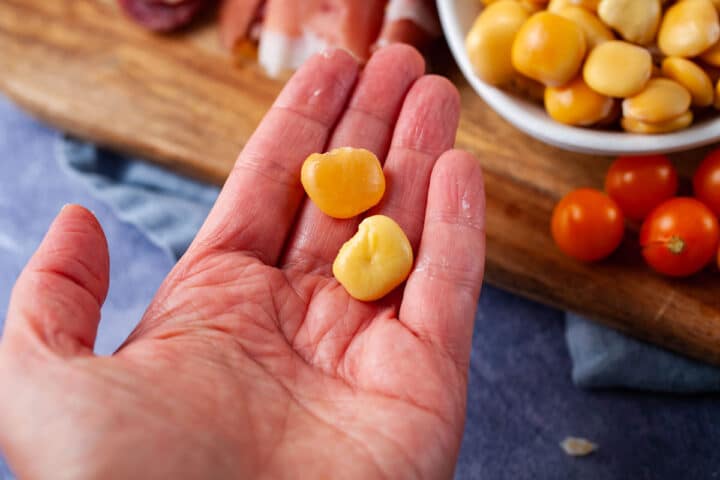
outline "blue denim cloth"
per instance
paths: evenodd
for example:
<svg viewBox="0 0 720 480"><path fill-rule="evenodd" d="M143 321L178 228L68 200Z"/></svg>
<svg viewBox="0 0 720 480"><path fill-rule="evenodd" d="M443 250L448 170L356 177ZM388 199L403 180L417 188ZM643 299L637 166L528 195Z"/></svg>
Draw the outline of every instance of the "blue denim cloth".
<svg viewBox="0 0 720 480"><path fill-rule="evenodd" d="M587 480L634 478L671 479L720 478L720 457L715 446L720 442L720 397L705 395L683 396L600 391L590 392L577 389L570 378L571 366L564 334L564 314L486 285L477 312L469 379L467 424L455 478L503 480L580 478ZM0 329L3 323L13 282L41 239L50 221L65 203L82 203L96 213L107 235L111 257L111 289L105 304L96 347L99 353L111 353L134 326L166 273L204 218L217 190L174 176L158 168L77 143L61 141L57 133L34 122L0 96L0 160L5 168L0 176ZM717 383L717 371L660 351L646 357L649 347L632 341L630 350L626 338L606 330L585 330L595 324L569 320L566 332L575 363L572 369L575 382L591 386L614 385L676 391L711 390ZM557 446L568 435L587 437L600 445L599 451L587 458L569 458ZM12 478L0 455L0 480ZM71 176L63 175L54 157ZM593 360L582 369L582 359ZM178 214L161 214L164 209Z"/></svg>
<svg viewBox="0 0 720 480"><path fill-rule="evenodd" d="M133 224L148 235L151 241L174 257L179 257L194 236L217 196L218 189L170 173L158 167L101 150L94 146L67 138L63 143L60 159L61 163L70 174L87 184L94 196L105 201L121 219ZM718 391L720 387L720 369L703 364L635 340L576 315L567 314L566 339L573 363L572 378L577 385L584 387L619 387L657 391L686 392Z"/></svg>
<svg viewBox="0 0 720 480"><path fill-rule="evenodd" d="M84 183L93 195L107 204L120 219L133 225L148 236L149 240L164 251L173 262L183 254L206 217L219 192L217 187L194 181L185 177L172 174L157 166L100 149L93 145L65 137L59 144L59 159L61 167L71 176Z"/></svg>
<svg viewBox="0 0 720 480"><path fill-rule="evenodd" d="M720 391L720 369L628 337L616 331L573 314L567 314L565 337L573 365L572 378L576 385L587 388L615 387L662 392L687 393L714 392Z"/></svg>

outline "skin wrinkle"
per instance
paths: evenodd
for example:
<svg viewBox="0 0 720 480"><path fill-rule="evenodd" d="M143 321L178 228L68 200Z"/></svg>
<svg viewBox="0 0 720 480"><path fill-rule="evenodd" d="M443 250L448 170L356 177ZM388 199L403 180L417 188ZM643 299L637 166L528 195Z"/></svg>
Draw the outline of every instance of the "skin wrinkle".
<svg viewBox="0 0 720 480"><path fill-rule="evenodd" d="M322 89L319 95L313 94L318 90L301 87L304 91L302 96L295 92L295 97L292 102L286 102L286 98L282 95L275 104L273 108L287 109L294 105L291 110L307 119L323 124L329 129L334 125L334 121L328 121L310 116L301 110L302 106L306 108L310 111L314 111L318 105L323 105L345 96L340 94L351 92L358 79L357 66L356 62L355 74L351 76L344 71L330 75L330 81L329 88ZM347 101L342 103L347 106ZM299 97L303 97L302 101Z"/></svg>
<svg viewBox="0 0 720 480"><path fill-rule="evenodd" d="M53 282L58 282L61 286L65 281L75 288L74 294L76 295L74 301L60 297L48 295L42 301L46 306L49 302L54 305L49 312L38 312L38 305L34 303L27 305L23 305L19 307L18 315L26 320L40 340L44 341L48 346L71 346L70 351L66 352L61 347L57 350L69 355L78 350L77 347L81 347L81 351L92 351L94 338L85 338L75 332L68 332L68 327L57 320L59 313L74 313L81 317L79 310L92 310L91 314L95 317L96 321L100 319L100 307L94 295L82 287L78 287L74 280L62 274L47 270L41 275L36 275L29 280L34 288L39 291L50 291ZM69 338L72 342L64 342ZM48 318L53 318L53 321L48 321ZM89 308L86 302L90 303Z"/></svg>
<svg viewBox="0 0 720 480"><path fill-rule="evenodd" d="M408 97L418 90L416 102L413 106L412 114L406 116L401 114L397 128L401 133L392 146L429 154L436 157L453 145L442 145L437 139L450 138L454 140L454 133L457 128L459 105L459 95L453 86L445 78L434 76L426 76L416 82L411 89ZM428 122L428 118L455 118L455 123L449 125L444 123ZM435 90L424 84L436 84L436 88L442 91L441 95L447 95L443 98L439 96L429 96L428 92ZM427 124L431 124L439 129L428 130ZM406 122L403 118L412 119Z"/></svg>
<svg viewBox="0 0 720 480"><path fill-rule="evenodd" d="M336 324L328 323L327 327L325 330L316 341L311 340L311 347L314 342L314 347L309 357L310 363L315 363L317 359L318 351L329 333L335 330ZM348 312L350 304L349 298L345 303L345 307L341 315L336 315L341 322L345 321L345 317ZM354 335L353 334L348 337L344 335L334 335L330 337L330 340L337 340L341 339L351 341ZM359 331L367 320L364 319L359 321L357 326L354 329L355 332ZM326 373L336 371L336 368L323 368L321 365L321 370ZM341 350L346 352L349 341ZM342 354L338 357L342 358Z"/></svg>
<svg viewBox="0 0 720 480"><path fill-rule="evenodd" d="M413 452L409 452L398 443L396 439L394 439L376 427L370 424L368 426L370 430L390 444L394 446L397 451L404 457L406 465L410 467L413 473L412 478L420 479L423 477L420 473L419 467L412 461L414 454Z"/></svg>
<svg viewBox="0 0 720 480"><path fill-rule="evenodd" d="M337 358L333 367L329 371L334 372L337 376L338 367L343 361L354 340L359 337L361 333L367 329L370 323L369 321L363 321L358 323L357 327L354 330L347 338L338 338L343 340L343 345L338 353Z"/></svg>
<svg viewBox="0 0 720 480"><path fill-rule="evenodd" d="M242 346L242 344L239 344L240 348L242 348L242 350L245 351L243 347ZM397 400L399 401L404 401L402 400L398 398ZM264 369L266 367L262 367L262 365L260 366ZM407 400L403 400L406 402L407 402ZM244 354L247 355L247 353ZM251 358L250 356L249 358Z"/></svg>
<svg viewBox="0 0 720 480"><path fill-rule="evenodd" d="M306 243L301 239L294 239L295 244L292 248L293 252L292 258L288 258L281 262L284 270L293 271L304 274L311 275L319 275L329 277L332 275L331 266L324 258L316 254L315 251L306 247ZM307 235L304 231L301 235Z"/></svg>
<svg viewBox="0 0 720 480"><path fill-rule="evenodd" d="M351 114L359 116L366 121L374 122L379 124L383 127L386 127L382 130L387 130L388 134L386 137L389 138L392 131L389 127L391 127L390 120L386 117L382 115L360 107L351 105L346 111L345 115ZM399 108L397 112L391 116L396 117L399 113ZM383 152L379 152L381 157Z"/></svg>
<svg viewBox="0 0 720 480"><path fill-rule="evenodd" d="M314 288L308 297L301 295L302 288L300 291L295 287L295 283L288 277L288 273L285 271L285 278L287 286L291 289L295 296L301 303L303 306L303 310L302 315L298 318L305 319L307 316L311 300L317 291L322 288L321 282L314 282ZM288 322L280 322L280 330L288 343L291 347L295 342L295 337L302 326L302 321L298 322L292 322L299 324L293 333L288 328ZM288 314L285 318L292 318Z"/></svg>
<svg viewBox="0 0 720 480"><path fill-rule="evenodd" d="M471 269L455 268L446 263L435 261L423 256L416 264L414 271L426 275L428 279L438 280L459 288L468 293L472 291L477 283L477 278L482 275L482 271L474 273Z"/></svg>
<svg viewBox="0 0 720 480"><path fill-rule="evenodd" d="M434 283L433 275L418 275L380 301L369 304L353 301L330 275L302 274L309 264L297 262L281 270L262 264L286 251L303 203L301 190L296 202L288 188L294 158L276 144L282 134L312 150L329 135L299 115L276 109L247 147L250 168L236 168L199 238L172 272L133 334L115 357L75 359L65 365L78 375L51 375L41 362L67 362L58 358L43 358L21 381L32 393L35 383L45 388L33 403L33 411L63 420L55 426L64 442L41 458L28 458L19 447L9 460L44 478L72 455L77 465L101 478L110 473L127 478L145 474L172 478L178 467L187 474L208 478L278 478L302 471L322 475L395 478L449 475L461 436L467 378L460 370L463 343L442 348L428 340L434 331L443 338L462 335L472 317L467 294L448 292L449 308L437 304L445 282ZM458 113L444 82L430 77L406 89L425 89L425 97L406 102L378 102L378 110L366 109L359 96L336 92L358 78L341 52L307 67L337 76L326 81L301 70L276 104L334 124L345 106L351 116L343 128L356 129L355 121L372 126L385 108L411 116L396 126L396 147L403 149L402 138L410 143L406 154L420 161L435 162L433 154L421 155L412 149L440 150ZM27 403L15 398L1 408L0 440L7 443L16 433L29 441L49 435L35 415L27 415ZM459 180L453 190L457 198L436 195L431 211L465 211L467 216L479 208L471 188L464 194ZM397 201L413 201L427 193L416 177L416 163L399 161L392 176L410 182ZM388 73L367 90L369 102L406 81ZM29 329L16 319L15 348L0 347L0 355L32 347L42 339L23 340ZM94 432L109 433L111 451L101 458L96 454L104 442L87 440ZM412 304L418 332L409 327L397 310ZM445 163L447 183L462 175L464 163ZM12 300L20 310L36 292L28 287ZM328 229L322 226L309 231L306 248ZM384 69L389 72L411 67L393 58L390 46L387 62L402 66ZM436 239L452 233L448 224L436 223ZM469 239L459 243L468 248L476 230L455 228ZM256 219L267 205L271 207L272 221L260 222ZM359 111L376 112L377 118L349 111L359 97ZM134 423L135 409L155 420ZM250 187L257 183L273 190L265 196ZM420 232L427 220L409 213ZM170 452L165 459L153 459L153 450ZM52 392L72 391L57 402ZM308 100L307 96L320 87L323 93ZM75 409L58 410L65 400ZM437 256L453 268L453 258ZM411 296L403 294L405 288L415 288ZM124 461L115 465L112 459L121 455ZM358 129L361 135L372 133L369 129ZM436 255L430 238L429 254ZM93 320L82 311L82 319Z"/></svg>
<svg viewBox="0 0 720 480"><path fill-rule="evenodd" d="M485 224L485 220L476 220L476 218L471 216L462 216L455 213L437 212L431 214L425 218L429 222L438 225L455 226L463 228L467 228L475 230L483 235L486 235Z"/></svg>
<svg viewBox="0 0 720 480"><path fill-rule="evenodd" d="M87 262L86 258L70 255L67 248L54 247L47 252L48 259L52 257L52 261L47 264L30 270L41 274L48 271L59 274L66 277L79 287L86 290L90 293L97 299L98 303L102 303L105 299L108 288L108 282L107 280L109 269L106 265L102 266L100 272ZM62 265L62 271L58 268L54 268L52 264ZM79 268L72 268L76 266Z"/></svg>
<svg viewBox="0 0 720 480"><path fill-rule="evenodd" d="M347 438L350 442L358 447L369 456L373 464L378 471L383 471L368 448L347 433L336 427L314 412L300 400L300 398L287 385L276 379L278 385L285 391L289 399L295 403L301 411L306 413L310 417L315 419L342 437ZM255 361L255 364L265 372L268 378L273 379L274 377L270 371L261 363ZM242 345L238 342L239 348L247 355ZM385 473L382 478L390 478ZM252 357L248 356L246 357L253 361Z"/></svg>

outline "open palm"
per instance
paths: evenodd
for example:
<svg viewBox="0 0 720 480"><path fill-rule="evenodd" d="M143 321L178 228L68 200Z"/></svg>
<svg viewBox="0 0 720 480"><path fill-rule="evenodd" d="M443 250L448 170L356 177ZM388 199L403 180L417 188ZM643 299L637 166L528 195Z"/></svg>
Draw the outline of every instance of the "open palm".
<svg viewBox="0 0 720 480"><path fill-rule="evenodd" d="M436 478L452 475L462 433L472 320L482 277L484 250L484 200L480 168L474 157L452 150L459 112L457 91L442 77L423 76L423 59L408 46L392 46L377 52L360 75L356 62L340 50L315 56L292 78L242 152L216 204L193 244L165 281L137 328L112 357L96 357L92 352L101 306L108 287L108 254L102 230L90 212L75 206L64 208L15 286L0 351L0 446L18 475L29 478ZM304 197L298 176L303 159L310 153L346 145L371 149L383 160L389 189L376 211L392 217L405 229L416 253L416 263L407 283L379 302L363 303L352 299L332 277L331 264L341 244L352 236L360 219L335 220L323 215Z"/></svg>

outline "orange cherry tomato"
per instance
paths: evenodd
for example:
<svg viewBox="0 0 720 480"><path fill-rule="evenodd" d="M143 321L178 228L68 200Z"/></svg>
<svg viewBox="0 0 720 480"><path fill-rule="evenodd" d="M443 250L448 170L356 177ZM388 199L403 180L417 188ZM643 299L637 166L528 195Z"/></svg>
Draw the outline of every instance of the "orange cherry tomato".
<svg viewBox="0 0 720 480"><path fill-rule="evenodd" d="M597 190L584 188L576 190L566 195L556 206L553 212L551 224L552 235L557 246L566 254L581 261L595 261L606 257L612 253L621 243L624 231L624 219L621 210L611 198Z"/></svg>
<svg viewBox="0 0 720 480"><path fill-rule="evenodd" d="M675 196L678 188L678 176L675 169L667 157L663 155L652 155L635 157L625 156L618 157L613 163L608 171L605 182L605 189L608 195L615 200L626 217L635 220L642 220L656 207L666 200Z"/></svg>
<svg viewBox="0 0 720 480"><path fill-rule="evenodd" d="M711 151L699 166L693 178L693 186L695 196L709 207L716 215L720 216L720 148Z"/></svg>
<svg viewBox="0 0 720 480"><path fill-rule="evenodd" d="M701 202L695 199L682 197L669 200L657 207L647 218L641 227L640 236L640 243L643 248L643 255L647 263L655 270L666 275L679 277L692 275L705 267L717 253L720 236L720 228L713 212Z"/></svg>

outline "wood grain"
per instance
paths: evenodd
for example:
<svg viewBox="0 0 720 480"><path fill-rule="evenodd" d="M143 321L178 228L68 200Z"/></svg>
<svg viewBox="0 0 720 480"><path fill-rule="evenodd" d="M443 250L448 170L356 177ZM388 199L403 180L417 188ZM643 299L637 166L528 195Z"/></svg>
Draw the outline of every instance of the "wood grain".
<svg viewBox="0 0 720 480"><path fill-rule="evenodd" d="M181 34L162 37L143 31L122 17L110 2L94 0L3 0L0 4L0 89L37 117L77 135L111 147L146 157L178 171L221 184L239 152L282 85L266 78L253 63L234 65L218 46L212 18ZM633 335L707 361L720 364L720 274L711 270L688 280L668 280L653 274L643 265L635 236L629 234L619 251L608 260L594 265L583 265L566 258L553 246L548 227L553 204L565 193L579 186L600 187L610 159L564 152L531 139L507 124L475 95L453 66L440 68L459 86L464 107L457 144L477 154L485 168L487 197L487 282L545 303L579 312ZM673 157L682 173L689 175L703 151L692 151ZM431 63L445 66L449 54L442 49Z"/></svg>

